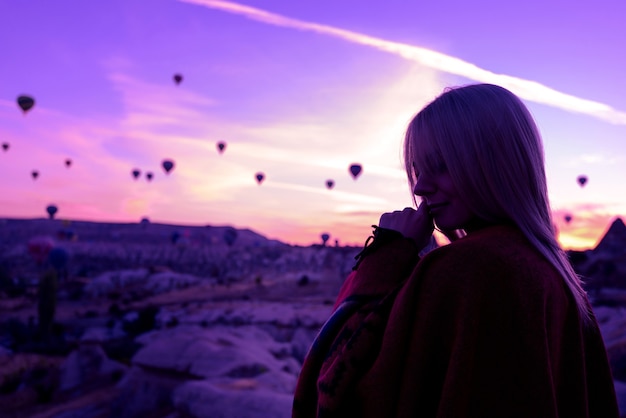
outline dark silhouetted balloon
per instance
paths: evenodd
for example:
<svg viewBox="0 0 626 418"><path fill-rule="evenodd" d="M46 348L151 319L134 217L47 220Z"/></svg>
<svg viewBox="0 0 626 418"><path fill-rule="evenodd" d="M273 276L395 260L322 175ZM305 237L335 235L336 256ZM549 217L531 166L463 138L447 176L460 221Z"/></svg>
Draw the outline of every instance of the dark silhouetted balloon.
<svg viewBox="0 0 626 418"><path fill-rule="evenodd" d="M571 215L568 214L564 216L564 218L565 222L569 224L572 220L573 219Z"/></svg>
<svg viewBox="0 0 626 418"><path fill-rule="evenodd" d="M32 178L35 180L38 178L39 174L39 173L37 170L33 170L31 173Z"/></svg>
<svg viewBox="0 0 626 418"><path fill-rule="evenodd" d="M232 246L236 240L238 235L238 233L236 229L232 227L227 227L224 232L223 237L224 240L228 246Z"/></svg>
<svg viewBox="0 0 626 418"><path fill-rule="evenodd" d="M226 143L222 141L221 141L217 143L217 148L220 154L224 151L226 147Z"/></svg>
<svg viewBox="0 0 626 418"><path fill-rule="evenodd" d="M153 173L151 172L146 172L146 177L148 181L151 181L153 178Z"/></svg>
<svg viewBox="0 0 626 418"><path fill-rule="evenodd" d="M167 174L169 174L172 169L174 168L174 164L173 160L167 159L166 159L162 161L162 166L166 173Z"/></svg>
<svg viewBox="0 0 626 418"><path fill-rule="evenodd" d="M265 176L262 172L258 172L255 176L258 183L259 184L261 184L263 181L265 177Z"/></svg>
<svg viewBox="0 0 626 418"><path fill-rule="evenodd" d="M182 82L183 78L183 76L182 75L177 73L178 74L174 74L173 78L174 82L178 85Z"/></svg>
<svg viewBox="0 0 626 418"><path fill-rule="evenodd" d="M73 241L77 240L77 235L72 229L64 228L63 228L58 230L56 234L57 238L61 240L68 241L72 240Z"/></svg>
<svg viewBox="0 0 626 418"><path fill-rule="evenodd" d="M42 264L47 258L51 249L53 248L55 244L53 239L45 236L41 236L30 239L27 244L28 251L37 264Z"/></svg>
<svg viewBox="0 0 626 418"><path fill-rule="evenodd" d="M133 169L131 172L132 175L135 180L138 179L141 173L141 170L137 169Z"/></svg>
<svg viewBox="0 0 626 418"><path fill-rule="evenodd" d="M68 259L69 257L68 253L64 248L60 247L54 247L49 251L48 258L50 265L58 271L66 268Z"/></svg>
<svg viewBox="0 0 626 418"><path fill-rule="evenodd" d="M18 106L19 106L25 114L27 112L34 107L35 101L32 97L25 95L19 95L17 99Z"/></svg>
<svg viewBox="0 0 626 418"><path fill-rule="evenodd" d="M146 225L150 224L150 221L148 217L142 217L140 221L141 226L142 225Z"/></svg>
<svg viewBox="0 0 626 418"><path fill-rule="evenodd" d="M2 144L2 148L5 152L6 151L8 150L10 145L8 145L10 144L5 142L3 143Z"/></svg>
<svg viewBox="0 0 626 418"><path fill-rule="evenodd" d="M49 219L54 219L55 214L58 212L58 209L56 205L52 204L46 207L46 212L48 213L49 217Z"/></svg>
<svg viewBox="0 0 626 418"><path fill-rule="evenodd" d="M581 187L584 187L587 182L587 176L583 175L579 175L581 176L578 176L577 181Z"/></svg>
<svg viewBox="0 0 626 418"><path fill-rule="evenodd" d="M328 189L332 189L334 186L334 181L330 179L326 181L326 186Z"/></svg>
<svg viewBox="0 0 626 418"><path fill-rule="evenodd" d="M65 166L69 168L72 164L72 160L68 158L65 161Z"/></svg>
<svg viewBox="0 0 626 418"><path fill-rule="evenodd" d="M321 236L324 247L331 236L327 233L322 233Z"/></svg>
<svg viewBox="0 0 626 418"><path fill-rule="evenodd" d="M355 180L356 180L359 175L361 174L362 170L362 166L359 164L355 164L357 163L350 165L349 170Z"/></svg>

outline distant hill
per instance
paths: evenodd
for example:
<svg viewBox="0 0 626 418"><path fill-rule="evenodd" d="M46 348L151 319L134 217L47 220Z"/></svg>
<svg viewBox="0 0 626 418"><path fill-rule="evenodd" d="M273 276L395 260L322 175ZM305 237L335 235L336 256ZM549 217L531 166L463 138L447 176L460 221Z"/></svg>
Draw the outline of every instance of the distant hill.
<svg viewBox="0 0 626 418"><path fill-rule="evenodd" d="M116 223L81 221L40 219L0 219L0 249L4 246L10 246L26 242L36 236L50 236L59 241L68 240L87 242L117 242L125 244L152 244L185 242L190 243L218 244L226 243L225 239L226 231L235 231L232 245L237 247L255 245L280 244L280 242L268 239L264 236L249 229L237 229L230 226L190 226L154 223Z"/></svg>
<svg viewBox="0 0 626 418"><path fill-rule="evenodd" d="M577 273L582 276L585 289L589 291L597 292L603 289L613 288L614 289L626 289L626 226L621 218L617 217L611 224L594 249L582 252L569 252L570 260Z"/></svg>
<svg viewBox="0 0 626 418"><path fill-rule="evenodd" d="M607 255L621 255L626 253L626 226L621 218L617 217L612 223L593 251L596 253L601 253Z"/></svg>
<svg viewBox="0 0 626 418"><path fill-rule="evenodd" d="M297 274L330 270L339 277L345 277L354 263L354 257L359 249L354 247L292 246L276 240L271 240L249 229L237 229L230 226L188 226L151 223L109 223L39 219L0 219L0 269L21 280L36 281L40 271L31 253L36 252L35 248L29 249L29 243L33 238L44 237L39 241L66 251L68 259L68 277L92 278L103 272L142 268L157 271L166 269L180 273L216 279L220 281L237 281L262 276Z"/></svg>
<svg viewBox="0 0 626 418"><path fill-rule="evenodd" d="M32 276L36 274L36 266L29 254L28 244L33 238L42 237L70 253L73 274L80 276L89 276L111 269L125 269L140 266L163 266L179 272L215 276L226 269L227 264L235 260L227 254L243 253L252 248L269 249L288 246L283 243L268 239L262 235L248 229L236 229L230 226L185 226L145 222L141 223L116 223L38 219L0 219L0 262L19 275Z"/></svg>

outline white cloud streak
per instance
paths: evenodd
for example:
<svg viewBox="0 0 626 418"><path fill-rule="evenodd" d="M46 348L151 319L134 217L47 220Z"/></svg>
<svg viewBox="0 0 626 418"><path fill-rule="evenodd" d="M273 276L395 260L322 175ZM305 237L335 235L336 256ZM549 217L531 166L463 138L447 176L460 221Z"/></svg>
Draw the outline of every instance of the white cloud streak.
<svg viewBox="0 0 626 418"><path fill-rule="evenodd" d="M568 111L588 115L618 125L626 125L626 112L619 111L606 104L595 101L585 99L561 92L537 82L503 74L499 74L486 70L464 60L431 50L403 43L390 41L355 32L317 23L291 18L233 2L218 0L178 0L185 2L244 16L250 19L276 26L291 28L303 31L307 31L335 37L353 43L372 47L404 58L434 69L467 78L479 82L496 84L511 90L523 99Z"/></svg>
<svg viewBox="0 0 626 418"><path fill-rule="evenodd" d="M621 155L615 155L609 156L601 154L582 154L584 155L575 156L565 161L563 165L567 167L578 167L588 165L599 165L606 166L611 165L622 164L624 159Z"/></svg>
<svg viewBox="0 0 626 418"><path fill-rule="evenodd" d="M263 187L276 188L293 191L300 191L308 193L322 194L325 198L345 202L359 204L378 205L382 207L388 203L385 199L369 195L348 192L336 190L330 191L318 187L314 187L290 183L278 182L274 182Z"/></svg>

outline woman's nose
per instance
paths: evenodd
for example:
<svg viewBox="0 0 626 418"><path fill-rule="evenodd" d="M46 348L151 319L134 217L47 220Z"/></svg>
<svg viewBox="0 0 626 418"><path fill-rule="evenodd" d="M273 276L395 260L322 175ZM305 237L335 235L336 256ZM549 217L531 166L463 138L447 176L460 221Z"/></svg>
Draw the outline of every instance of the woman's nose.
<svg viewBox="0 0 626 418"><path fill-rule="evenodd" d="M413 193L418 196L426 196L434 192L434 188L431 182L428 182L424 177L424 175L420 175L416 181L413 189Z"/></svg>

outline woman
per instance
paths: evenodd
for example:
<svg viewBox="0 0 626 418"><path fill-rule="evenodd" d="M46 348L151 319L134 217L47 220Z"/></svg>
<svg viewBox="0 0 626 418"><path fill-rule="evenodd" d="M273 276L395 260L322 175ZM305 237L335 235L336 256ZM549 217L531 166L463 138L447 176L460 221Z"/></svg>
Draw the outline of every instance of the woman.
<svg viewBox="0 0 626 418"><path fill-rule="evenodd" d="M523 102L506 89L482 83L448 90L419 112L408 126L404 148L405 163L411 189L422 200L417 210L410 208L382 215L373 240L358 257L357 265L342 287L333 314L318 335L303 364L294 398L293 417L482 417L618 417L613 382L602 337L581 284L555 238L548 200L541 139L534 122ZM453 242L420 256L431 239L435 223Z"/></svg>

